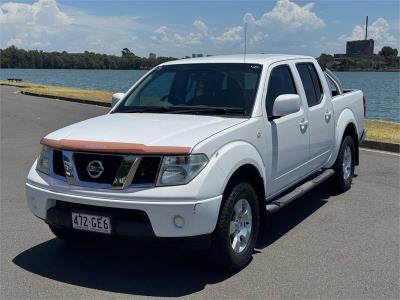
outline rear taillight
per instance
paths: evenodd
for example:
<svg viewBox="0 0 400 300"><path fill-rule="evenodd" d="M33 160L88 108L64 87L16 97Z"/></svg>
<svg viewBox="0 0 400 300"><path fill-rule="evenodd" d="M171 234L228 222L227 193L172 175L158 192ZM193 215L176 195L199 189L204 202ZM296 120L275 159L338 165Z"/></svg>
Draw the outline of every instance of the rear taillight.
<svg viewBox="0 0 400 300"><path fill-rule="evenodd" d="M364 113L364 117L366 117L366 99L364 95L363 98L363 105Z"/></svg>

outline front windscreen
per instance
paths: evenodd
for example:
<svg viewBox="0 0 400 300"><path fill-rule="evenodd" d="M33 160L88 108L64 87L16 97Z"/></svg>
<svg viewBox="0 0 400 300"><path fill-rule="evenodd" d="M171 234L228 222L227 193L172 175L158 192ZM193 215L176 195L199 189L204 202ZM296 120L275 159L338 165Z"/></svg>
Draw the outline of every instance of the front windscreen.
<svg viewBox="0 0 400 300"><path fill-rule="evenodd" d="M251 114L253 107L262 68L261 65L255 64L224 63L210 64L204 63L200 64L181 64L162 66L158 67L144 78L130 93L113 112L134 112L157 111L164 112L217 114L222 112L247 116Z"/></svg>

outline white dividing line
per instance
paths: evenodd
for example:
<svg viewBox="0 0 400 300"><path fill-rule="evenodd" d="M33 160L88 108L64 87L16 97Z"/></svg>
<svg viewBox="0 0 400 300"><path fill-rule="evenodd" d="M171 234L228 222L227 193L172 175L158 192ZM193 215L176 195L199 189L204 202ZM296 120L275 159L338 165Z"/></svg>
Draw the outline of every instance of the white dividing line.
<svg viewBox="0 0 400 300"><path fill-rule="evenodd" d="M391 152L376 150L372 149L360 148L362 147L358 148L363 151L378 153L383 154L394 156L400 157L400 154Z"/></svg>

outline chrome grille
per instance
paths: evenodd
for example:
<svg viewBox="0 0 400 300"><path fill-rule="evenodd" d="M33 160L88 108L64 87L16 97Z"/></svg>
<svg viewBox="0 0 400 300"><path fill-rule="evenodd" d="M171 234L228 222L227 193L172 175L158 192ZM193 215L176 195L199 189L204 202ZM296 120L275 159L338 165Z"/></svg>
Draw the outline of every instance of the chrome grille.
<svg viewBox="0 0 400 300"><path fill-rule="evenodd" d="M155 185L156 179L161 161L161 156L148 156L109 154L98 153L76 152L55 149L52 151L51 168L53 175L58 178L62 179L73 185L104 188L123 189L132 185L137 186L146 186Z"/></svg>
<svg viewBox="0 0 400 300"><path fill-rule="evenodd" d="M86 153L73 153L72 157L73 157L74 166L76 170L78 177L79 181L93 182L97 183L112 184L118 172L122 162L124 158L120 155L110 155ZM88 170L89 165L93 162L98 162L102 164L104 171L97 177L92 177L90 172Z"/></svg>

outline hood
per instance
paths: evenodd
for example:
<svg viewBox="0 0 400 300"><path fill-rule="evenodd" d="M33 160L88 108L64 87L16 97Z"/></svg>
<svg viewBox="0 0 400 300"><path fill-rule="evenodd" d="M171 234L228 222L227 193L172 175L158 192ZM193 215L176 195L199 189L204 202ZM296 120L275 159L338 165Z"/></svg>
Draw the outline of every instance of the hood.
<svg viewBox="0 0 400 300"><path fill-rule="evenodd" d="M42 143L56 148L104 152L135 153L189 153L195 145L213 135L230 127L246 121L246 119L240 118L230 118L215 116L207 116L172 114L126 113L114 113L97 117L71 125L56 131L46 136L42 141Z"/></svg>

